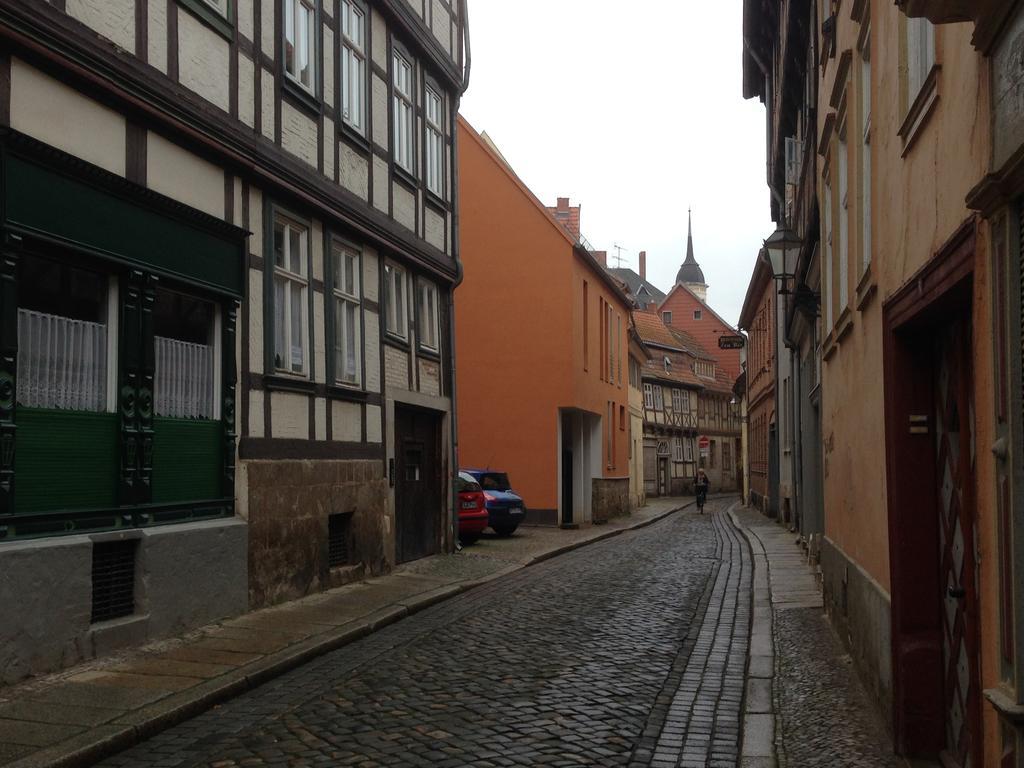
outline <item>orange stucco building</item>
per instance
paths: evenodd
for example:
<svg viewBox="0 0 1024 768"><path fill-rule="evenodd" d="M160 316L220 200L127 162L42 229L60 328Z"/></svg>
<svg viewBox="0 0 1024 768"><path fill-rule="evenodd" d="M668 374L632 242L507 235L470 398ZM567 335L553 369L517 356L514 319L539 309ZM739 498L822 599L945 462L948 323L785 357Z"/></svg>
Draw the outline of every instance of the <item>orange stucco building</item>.
<svg viewBox="0 0 1024 768"><path fill-rule="evenodd" d="M528 189L487 140L460 117L458 126L461 251L465 279L455 293L455 323L457 362L458 450L460 465L505 471L528 508L527 523L574 524L629 513L628 319L631 305L612 278Z"/></svg>

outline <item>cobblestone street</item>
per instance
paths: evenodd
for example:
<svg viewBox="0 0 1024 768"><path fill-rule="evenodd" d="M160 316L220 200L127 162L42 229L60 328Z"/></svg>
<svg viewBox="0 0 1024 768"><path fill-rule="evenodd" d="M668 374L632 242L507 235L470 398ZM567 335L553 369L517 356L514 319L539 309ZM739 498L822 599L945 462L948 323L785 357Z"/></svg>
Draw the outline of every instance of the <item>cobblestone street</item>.
<svg viewBox="0 0 1024 768"><path fill-rule="evenodd" d="M104 766L386 766L656 766L736 766L741 757L744 695L751 622L752 564L749 546L726 514L734 500L711 501L704 516L685 510L657 523L560 556L439 604L313 662L105 761ZM789 766L804 765L795 750L789 756Z"/></svg>
<svg viewBox="0 0 1024 768"><path fill-rule="evenodd" d="M720 666L722 649L705 647L712 637L687 638L698 614L714 596L719 564L721 513L730 502L717 501L703 517L684 511L648 528L569 553L424 611L184 724L104 763L109 766L374 765L625 765L631 762L651 724L663 719L676 691L664 690L673 670L686 669L679 656L696 647ZM737 716L743 677L725 683L734 688L729 717ZM734 764L739 734L734 723L726 748ZM731 637L732 606L718 614ZM733 579L719 587L735 592L739 582Z"/></svg>

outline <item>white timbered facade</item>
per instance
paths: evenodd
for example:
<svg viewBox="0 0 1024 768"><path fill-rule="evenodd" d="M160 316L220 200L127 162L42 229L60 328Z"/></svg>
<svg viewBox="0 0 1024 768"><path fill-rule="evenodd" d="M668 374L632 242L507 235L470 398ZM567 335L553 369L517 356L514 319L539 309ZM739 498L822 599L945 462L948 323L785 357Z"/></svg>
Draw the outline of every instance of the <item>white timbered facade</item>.
<svg viewBox="0 0 1024 768"><path fill-rule="evenodd" d="M0 228L0 565L14 590L58 569L66 580L61 595L27 595L23 611L43 633L35 638L16 622L0 630L2 683L71 663L99 649L147 639L336 585L454 545L451 507L452 439L451 297L459 275L456 217L455 117L464 85L464 0L0 0ZM135 580L114 596L98 595L92 574L109 561Z"/></svg>

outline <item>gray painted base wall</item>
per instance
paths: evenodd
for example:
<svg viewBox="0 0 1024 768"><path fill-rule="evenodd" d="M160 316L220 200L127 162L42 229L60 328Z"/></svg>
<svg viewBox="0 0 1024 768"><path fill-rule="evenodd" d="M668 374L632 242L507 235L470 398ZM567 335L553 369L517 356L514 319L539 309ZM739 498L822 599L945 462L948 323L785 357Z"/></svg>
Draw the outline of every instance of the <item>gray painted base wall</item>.
<svg viewBox="0 0 1024 768"><path fill-rule="evenodd" d="M107 533L13 542L0 546L0 684L11 684L29 676L47 673L129 646L175 635L247 610L247 526L242 520L230 519ZM123 538L138 539L135 590L135 615L95 625L90 624L92 593L92 542Z"/></svg>
<svg viewBox="0 0 1024 768"><path fill-rule="evenodd" d="M881 709L886 726L891 732L893 709L891 641L891 606L889 596L859 567L826 537L820 539L820 559L825 609L837 633L850 654L869 693Z"/></svg>

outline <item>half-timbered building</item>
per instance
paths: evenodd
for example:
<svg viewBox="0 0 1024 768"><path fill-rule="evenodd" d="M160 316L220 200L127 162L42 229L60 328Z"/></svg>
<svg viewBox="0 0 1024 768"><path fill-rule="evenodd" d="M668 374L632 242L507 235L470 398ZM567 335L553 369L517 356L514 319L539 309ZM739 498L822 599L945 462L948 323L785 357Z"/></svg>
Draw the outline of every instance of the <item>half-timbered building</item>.
<svg viewBox="0 0 1024 768"><path fill-rule="evenodd" d="M458 278L454 120L463 84L464 2L454 0L0 0L0 447L0 600L7 618L0 627L0 677L7 682L116 648L301 595L440 550L452 543L450 504L452 380L449 316L453 286Z"/></svg>
<svg viewBox="0 0 1024 768"><path fill-rule="evenodd" d="M693 369L693 360L685 351L681 343L653 311L635 310L632 318L635 329L647 352L646 358L639 366L643 397L644 492L650 496L682 495L690 488L696 471L699 392L702 386Z"/></svg>

